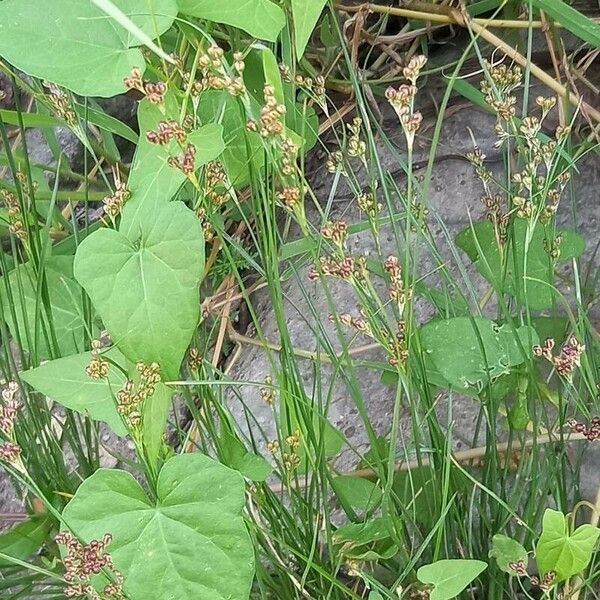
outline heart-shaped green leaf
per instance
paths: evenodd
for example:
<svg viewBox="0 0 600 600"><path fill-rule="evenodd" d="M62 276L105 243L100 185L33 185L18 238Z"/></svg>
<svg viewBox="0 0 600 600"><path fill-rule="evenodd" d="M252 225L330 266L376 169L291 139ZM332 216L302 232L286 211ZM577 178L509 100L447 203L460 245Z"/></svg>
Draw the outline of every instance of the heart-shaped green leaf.
<svg viewBox="0 0 600 600"><path fill-rule="evenodd" d="M292 0L292 10L295 40L295 45L297 57L301 58L314 28L325 5L328 0Z"/></svg>
<svg viewBox="0 0 600 600"><path fill-rule="evenodd" d="M254 569L254 551L242 517L245 494L244 481L240 474L201 454L185 454L174 457L165 464L158 477L155 501L150 501L137 481L125 471L100 469L83 483L65 509L63 515L70 527L86 541L101 539L106 532L112 534L112 542L108 548L116 568L123 573L125 580L124 590L130 600L242 600L248 599Z"/></svg>
<svg viewBox="0 0 600 600"><path fill-rule="evenodd" d="M600 533L600 529L588 524L581 525L572 534L568 530L567 519L561 512L546 508L543 519L543 530L536 547L536 560L540 571L542 575L554 570L556 577L556 581L560 582L580 573L586 568L590 561Z"/></svg>
<svg viewBox="0 0 600 600"><path fill-rule="evenodd" d="M257 38L273 42L277 40L278 35L285 24L285 14L281 8L269 0L221 0L217 3L213 0L178 0L180 11L187 15L233 26L243 30Z"/></svg>
<svg viewBox="0 0 600 600"><path fill-rule="evenodd" d="M180 154L182 150L178 143L173 140L164 145L150 144L145 135L151 130L157 131L160 121L179 119L179 106L174 95L169 92L165 98L164 112L156 105L144 100L138 106L138 118L140 129L140 141L137 145L127 185L132 197L124 207L120 228L121 232L127 235L138 229L142 213L153 213L160 205L169 202L186 180L185 175L178 169L169 165L168 158ZM188 141L196 146L195 164L196 168L218 157L223 152L224 146L221 124L210 123L188 134Z"/></svg>
<svg viewBox="0 0 600 600"><path fill-rule="evenodd" d="M481 383L487 383L490 378L494 378L508 372L509 368L522 363L531 355L533 346L539 342L535 329L524 325L513 331L509 325L499 326L491 320L480 317L471 318L465 317L457 317L451 319L431 321L420 328L421 342L425 353L441 376L453 387L458 389ZM523 350L518 346L517 337L520 341Z"/></svg>
<svg viewBox="0 0 600 600"><path fill-rule="evenodd" d="M8 274L8 283L12 292L14 311L10 310L11 303L4 282L0 283L0 293L5 319L13 337L19 339L23 347L29 352L36 350L38 358L48 358L58 353L71 354L83 349L83 336L85 323L81 299L81 288L73 277L73 256L56 256L48 259L44 265L45 280L50 306L51 321L42 303L41 292L38 288L38 279L31 264L27 263L20 265Z"/></svg>
<svg viewBox="0 0 600 600"><path fill-rule="evenodd" d="M528 555L527 550L517 541L502 534L497 534L493 536L492 547L488 556L495 558L499 568L508 573L514 574L515 570L511 566L521 561L527 566Z"/></svg>
<svg viewBox="0 0 600 600"><path fill-rule="evenodd" d="M475 263L479 272L498 290L516 296L522 304L527 303L531 310L541 310L552 306L556 294L551 287L554 283L554 266L547 253L544 243L547 236L552 241L557 234L550 230L547 234L543 225L537 225L531 234L528 230L528 223L521 219L515 221L506 247L509 251L504 259L499 246L493 223L484 221L462 231L456 238L457 245L464 250ZM564 261L582 254L585 248L585 241L581 235L572 231L564 231L559 233L561 238L559 261Z"/></svg>
<svg viewBox="0 0 600 600"><path fill-rule="evenodd" d="M68 88L78 94L109 97L124 91L124 79L130 75L133 67L143 68L146 64L139 49L129 47L129 33L88 0L4 0L0 5L0 55L20 69L31 75L48 80ZM176 14L174 3L170 0L162 2L155 21L146 0L122 0L114 2L150 35L164 31L170 25Z"/></svg>
<svg viewBox="0 0 600 600"><path fill-rule="evenodd" d="M374 482L364 478L345 475L336 476L332 481L332 486L337 497L342 501L359 510L370 510L377 506L381 501L382 493L380 488Z"/></svg>
<svg viewBox="0 0 600 600"><path fill-rule="evenodd" d="M220 457L222 462L229 467L238 471L245 477L253 481L265 481L272 471L271 465L264 457L248 451L245 446L239 439L229 432L224 432L221 437L220 444Z"/></svg>
<svg viewBox="0 0 600 600"><path fill-rule="evenodd" d="M172 379L177 377L182 359L198 321L199 313L198 287L204 264L204 241L199 222L193 212L180 202L172 202L159 207L155 212L140 219L138 231L131 231L126 234L110 229L100 229L85 239L78 248L74 268L75 276L89 295L117 347L131 361L158 362L164 377Z"/></svg>
<svg viewBox="0 0 600 600"><path fill-rule="evenodd" d="M417 577L422 583L433 585L434 589L430 593L429 600L450 600L458 595L480 574L487 568L487 564L483 561L464 559L451 559L447 560L441 560L426 566L421 567L417 572Z"/></svg>

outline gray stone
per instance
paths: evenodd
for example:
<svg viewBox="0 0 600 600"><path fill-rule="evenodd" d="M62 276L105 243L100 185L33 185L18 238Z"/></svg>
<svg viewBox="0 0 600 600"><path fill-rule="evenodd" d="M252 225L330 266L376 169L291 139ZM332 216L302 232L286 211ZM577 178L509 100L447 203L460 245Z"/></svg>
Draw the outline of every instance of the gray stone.
<svg viewBox="0 0 600 600"><path fill-rule="evenodd" d="M466 292L467 288L463 275L473 283L477 297L482 297L489 285L477 273L464 254L453 246L452 239L460 231L485 217L480 199L483 190L470 165L462 158L473 146L471 134L487 156L494 172L502 168L498 152L494 147L494 118L487 113L470 108L452 112L444 122L436 161L428 192L429 224L442 260ZM357 302L349 285L336 280L312 283L308 280L309 265L305 264L283 282L285 329L294 347L308 353L322 350L317 339L324 337L333 349L340 350L340 338L328 317L332 312L358 315ZM260 449L265 452L266 440L277 439L277 424L273 409L261 399L260 384L270 375L275 383L279 359L278 352L247 344L230 365L228 375L233 382L232 391L227 396L228 405L243 431L256 437ZM312 391L321 387L320 396L328 402L326 413L331 423L345 435L349 447L363 452L369 447L367 433L343 373L315 360L299 358L298 366L308 401L318 402L318 395ZM576 227L589 240L585 258L590 258L598 238L597 229L600 207L595 200L600 179L600 167L596 155L588 155L579 166L580 174L573 178L573 193L576 217L574 223L568 197L563 200L558 220L560 227ZM475 437L481 406L474 400L454 394L439 394L435 408L441 420L446 422L455 449L485 444L485 436L482 431ZM347 187L342 185L332 192L333 176L324 169L325 153L317 152L307 164L313 190L328 219L345 219L349 224L362 219ZM379 436L388 434L392 424L395 388L382 383L378 369L357 368L356 378L372 424ZM259 321L246 335L278 345L280 332L273 312L269 289L262 289L253 294L251 301ZM398 456L411 458L415 444L423 444L413 436L413 427L424 429L424 422L413 423L404 400L399 417ZM349 237L348 250L355 255L376 256L376 249L369 231ZM406 181L393 153L380 145L380 160L384 170L391 172L400 189ZM381 256L400 255L404 247L389 228L381 231ZM433 273L441 265L423 245L413 245L412 254L419 250L419 273ZM587 497L593 497L599 481L592 455L584 492ZM434 316L435 309L419 297L414 304L419 322L426 322ZM356 467L358 453L347 449L335 463L338 469L347 470ZM307 216L313 227L318 228L325 222L319 210L307 200ZM366 360L386 361L381 352L373 350L355 357ZM429 147L418 144L416 162L427 160ZM399 127L393 118L386 117L385 131L397 132ZM430 136L433 123L424 123L422 140ZM506 428L505 419L499 417L497 424L501 437ZM366 343L366 339L349 341L351 349ZM439 285L439 276L426 277L429 285ZM488 316L495 316L495 305L486 307ZM397 135L391 135L401 148L402 144ZM566 264L566 272L572 277L571 268ZM301 237L296 229L290 237ZM572 292L566 285L562 291Z"/></svg>

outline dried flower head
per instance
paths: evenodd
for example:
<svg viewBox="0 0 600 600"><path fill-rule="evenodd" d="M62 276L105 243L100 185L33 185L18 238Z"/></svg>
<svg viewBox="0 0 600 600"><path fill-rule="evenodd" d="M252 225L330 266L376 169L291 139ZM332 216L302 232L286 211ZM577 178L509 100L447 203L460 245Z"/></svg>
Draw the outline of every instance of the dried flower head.
<svg viewBox="0 0 600 600"><path fill-rule="evenodd" d="M427 57L423 55L418 55L411 57L407 65L403 69L403 74L404 78L410 81L414 86L418 78L422 69L425 65L427 61Z"/></svg>
<svg viewBox="0 0 600 600"><path fill-rule="evenodd" d="M13 193L7 190L0 190L0 200L8 210L8 215L10 223L9 227L10 233L22 241L26 241L27 237L27 233L24 226L21 208L17 196Z"/></svg>
<svg viewBox="0 0 600 600"><path fill-rule="evenodd" d="M293 208L300 203L302 198L302 194L300 188L294 186L290 186L282 189L277 195L280 200L289 208Z"/></svg>
<svg viewBox="0 0 600 600"><path fill-rule="evenodd" d="M12 438L16 418L20 405L16 395L18 391L18 384L12 380L2 391L2 402L0 405L0 430L7 438Z"/></svg>
<svg viewBox="0 0 600 600"><path fill-rule="evenodd" d="M125 204L130 198L131 194L125 184L119 182L114 193L108 196L103 199L103 207L105 214L106 214L113 218L117 217L122 211Z"/></svg>
<svg viewBox="0 0 600 600"><path fill-rule="evenodd" d="M156 386L160 380L160 366L156 363L147 364L141 361L136 364L136 369L139 375L139 381L137 385L131 380L127 380L122 389L117 394L117 410L124 418L127 424L130 429L135 429L140 426L142 419L142 406L145 401L154 394Z"/></svg>
<svg viewBox="0 0 600 600"><path fill-rule="evenodd" d="M533 346L533 351L535 356L542 357L551 362L559 375L566 378L570 377L573 373L576 367L580 366L580 359L585 350L585 345L581 344L572 334L563 345L560 354L556 356L552 353L556 342L551 338L547 338L542 346Z"/></svg>
<svg viewBox="0 0 600 600"><path fill-rule="evenodd" d="M90 378L97 380L104 379L108 376L110 364L101 354L101 342L98 340L93 340L91 346L91 353L92 357L90 362L86 367L86 372Z"/></svg>
<svg viewBox="0 0 600 600"><path fill-rule="evenodd" d="M187 136L185 129L175 120L159 121L158 127L158 131L148 131L146 135L148 141L153 144L164 145L168 143L172 140L176 140L181 144L185 143Z"/></svg>
<svg viewBox="0 0 600 600"><path fill-rule="evenodd" d="M272 379L270 376L266 376L264 381L265 387L260 390L262 400L271 407L275 401L275 392L272 386Z"/></svg>
<svg viewBox="0 0 600 600"><path fill-rule="evenodd" d="M342 221L328 221L320 230L322 236L326 239L331 241L341 249L345 246L348 234L348 227L346 222Z"/></svg>
<svg viewBox="0 0 600 600"><path fill-rule="evenodd" d="M189 351L187 360L189 368L193 370L198 371L201 369L203 361L202 355L201 355L199 350L195 347L191 347Z"/></svg>
<svg viewBox="0 0 600 600"><path fill-rule="evenodd" d="M595 416L589 424L584 423L572 418L567 421L567 424L574 432L583 434L587 439L589 441L595 441L600 439L600 417Z"/></svg>
<svg viewBox="0 0 600 600"><path fill-rule="evenodd" d="M187 177L193 177L195 170L195 163L196 149L195 145L188 143L182 155L169 157L168 162L169 165L180 170Z"/></svg>
<svg viewBox="0 0 600 600"><path fill-rule="evenodd" d="M111 534L105 534L101 540L93 540L84 545L69 532L60 532L55 539L57 544L65 547L67 552L63 560L65 570L64 579L67 583L65 590L65 596L69 598L73 597L86 596L95 599L101 598L91 583L91 578L103 572L112 576L114 580L103 589L102 597L117 600L123 600L125 597L123 593L123 577L115 568L111 557L105 550L112 540Z"/></svg>
<svg viewBox="0 0 600 600"><path fill-rule="evenodd" d="M283 119L286 112L286 107L278 102L274 86L270 84L265 84L263 92L264 94L265 104L261 110L260 123L260 135L264 138L272 138L283 135L285 129Z"/></svg>

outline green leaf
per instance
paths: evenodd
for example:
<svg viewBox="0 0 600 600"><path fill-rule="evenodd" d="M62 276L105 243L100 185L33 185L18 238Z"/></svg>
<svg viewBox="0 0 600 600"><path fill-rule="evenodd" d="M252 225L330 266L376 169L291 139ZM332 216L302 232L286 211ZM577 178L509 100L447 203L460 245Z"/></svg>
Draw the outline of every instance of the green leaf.
<svg viewBox="0 0 600 600"><path fill-rule="evenodd" d="M160 456L163 443L163 437L173 394L173 390L159 381L156 387L153 395L145 400L143 407L142 420L142 438L146 456L150 464L155 464ZM133 365L130 374L131 379L137 380L137 373L131 373L136 369Z"/></svg>
<svg viewBox="0 0 600 600"><path fill-rule="evenodd" d="M101 129L107 132L115 134L132 143L137 144L139 140L138 134L130 127L118 119L107 114L99 107L90 106L88 101L88 107L75 103L73 107L75 111L84 122L87 121L96 125Z"/></svg>
<svg viewBox="0 0 600 600"><path fill-rule="evenodd" d="M115 396L129 378L136 382L140 379L134 363L125 358L118 349L113 347L103 351L102 356L110 363L108 379L95 380L88 376L85 370L92 358L91 352L87 352L47 362L36 368L21 372L19 377L36 390L65 407L80 413L93 420L105 422L116 435L125 436L128 432L116 409ZM156 387L155 394L146 400L143 410L143 437L149 456L157 458L172 392L167 386L159 382Z"/></svg>
<svg viewBox="0 0 600 600"><path fill-rule="evenodd" d="M138 106L138 118L140 130L140 138L134 157L128 182L128 188L132 195L124 208L120 228L127 236L138 230L142 213L153 213L160 206L169 202L186 180L185 176L180 170L169 165L168 158L173 155L179 155L182 151L178 143L173 140L165 145L151 144L146 137L147 132L158 129L159 122L172 119L179 120L179 107L174 94L168 93L165 99L165 113L156 105L144 100ZM195 166L198 168L219 156L224 148L221 125L213 122L188 134L188 140L196 146Z"/></svg>
<svg viewBox="0 0 600 600"><path fill-rule="evenodd" d="M267 82L275 88L275 97L280 105L285 103L283 87L279 66L275 54L266 46L260 43L256 43L252 45L245 59L245 67L243 75L245 85L252 96L261 105L264 101L264 87Z"/></svg>
<svg viewBox="0 0 600 600"><path fill-rule="evenodd" d="M584 524L571 533L568 530L567 519L561 512L546 508L543 519L543 530L536 547L536 559L540 572L543 576L550 571L555 571L557 582L563 581L582 572L590 562L594 548L600 534L600 529L589 524Z"/></svg>
<svg viewBox="0 0 600 600"><path fill-rule="evenodd" d="M370 510L376 507L381 500L382 496L381 489L373 482L367 479L363 478L344 475L336 476L332 481L332 485L336 495L340 498L340 500L359 510Z"/></svg>
<svg viewBox="0 0 600 600"><path fill-rule="evenodd" d="M158 362L164 377L173 379L177 377L183 356L198 322L199 314L198 288L204 265L204 241L199 222L193 212L180 202L172 202L159 207L153 214L144 215L139 224L139 230L126 234L110 229L100 229L89 236L80 244L75 259L74 269L76 278L87 292L110 334L113 342L130 361Z"/></svg>
<svg viewBox="0 0 600 600"><path fill-rule="evenodd" d="M515 221L505 250L506 256L502 255L496 237L493 223L486 221L478 223L462 231L456 238L457 245L467 253L471 260L475 262L478 270L498 291L516 296L522 304L527 304L531 310L541 310L551 307L555 298L555 293L551 286L554 282L554 268L544 247L546 235L551 241L556 235L550 230L547 235L542 225L536 226L527 245L528 223L524 220L520 219ZM585 248L585 239L574 231L564 231L557 234L562 237L559 261L564 261L581 255ZM525 255L527 259L525 266Z"/></svg>
<svg viewBox="0 0 600 600"><path fill-rule="evenodd" d="M13 317L3 281L0 285L0 295L4 312L4 318L14 338L19 334L23 348L30 352L37 348L38 357L49 358L54 354L51 350L54 345L50 336L50 325L48 316L37 290L37 278L31 263L25 263L10 272L8 276L8 283L12 292L16 321ZM51 311L52 323L58 345L54 350L66 355L78 352L83 346L83 338L85 323L81 301L81 288L73 278L73 256L57 256L47 259L44 270ZM21 303L21 290L24 296Z"/></svg>
<svg viewBox="0 0 600 600"><path fill-rule="evenodd" d="M141 32L151 40L159 37L171 27L178 12L177 0L108 0L108 2L101 2L97 0L91 0L102 9L105 16L110 13L110 3L124 14ZM119 23L116 18L111 17L111 21L120 33L128 47L144 45L144 41L140 39L123 24ZM101 6L106 3L108 7Z"/></svg>
<svg viewBox="0 0 600 600"><path fill-rule="evenodd" d="M65 407L85 415L94 420L105 422L116 435L125 436L127 431L116 409L114 396L124 384L127 378L126 374L114 364L110 364L108 380L98 380L90 378L85 370L92 358L91 351L47 362L36 368L21 372L19 377L32 387ZM109 362L114 362L123 369L127 366L125 358L115 347L103 354Z"/></svg>
<svg viewBox="0 0 600 600"><path fill-rule="evenodd" d="M246 126L247 119L244 111L238 100L225 92L212 90L201 93L198 111L199 115L203 122L215 122L220 119L224 134L225 149L221 158L233 187L240 188L247 184L250 178L250 168L258 170L264 165L264 152L260 134L247 131Z"/></svg>
<svg viewBox="0 0 600 600"><path fill-rule="evenodd" d="M143 68L146 64L139 49L129 48L125 31L109 19L89 0L4 0L0 5L0 55L16 67L31 75L54 82L67 88L78 94L108 97L125 91L124 78L128 77L133 67Z"/></svg>
<svg viewBox="0 0 600 600"><path fill-rule="evenodd" d="M531 318L531 323L536 330L540 340L544 340L549 337L553 338L558 346L565 341L567 332L569 331L569 320L563 317L547 316L540 316Z"/></svg>
<svg viewBox="0 0 600 600"><path fill-rule="evenodd" d="M295 46L297 59L300 59L304 53L306 46L315 27L327 0L292 0L292 10L295 41Z"/></svg>
<svg viewBox="0 0 600 600"><path fill-rule="evenodd" d="M505 572L514 575L515 571L510 565L521 561L527 566L528 554L526 549L518 542L502 534L495 534L492 540L492 547L488 556L495 558L499 568Z"/></svg>
<svg viewBox="0 0 600 600"><path fill-rule="evenodd" d="M371 591L369 594L368 600L384 600L383 596L378 592L376 591Z"/></svg>
<svg viewBox="0 0 600 600"><path fill-rule="evenodd" d="M83 540L101 539L106 532L113 535L109 550L117 570L125 576L124 591L130 600L203 600L248 599L254 570L254 551L242 515L245 498L245 485L240 474L199 453L174 456L163 467L158 478L155 501L151 501L134 477L125 471L101 469L85 480L63 512L66 521Z"/></svg>
<svg viewBox="0 0 600 600"><path fill-rule="evenodd" d="M25 128L51 127L64 125L64 121L53 116L41 113L34 112L30 113L22 112L20 114ZM19 112L10 110L0 110L0 117L5 124L16 126L20 126L19 116Z"/></svg>
<svg viewBox="0 0 600 600"><path fill-rule="evenodd" d="M434 585L434 589L430 593L429 600L449 600L457 596L477 577L487 568L487 564L483 561L464 559L451 559L447 560L441 560L426 566L421 567L417 572L417 577L422 583Z"/></svg>
<svg viewBox="0 0 600 600"><path fill-rule="evenodd" d="M254 37L272 42L276 41L279 33L285 24L285 14L281 8L269 0L222 0L218 2L211 0L178 0L179 8L181 12L187 15L233 26L245 31Z"/></svg>
<svg viewBox="0 0 600 600"><path fill-rule="evenodd" d="M567 4L562 0L532 0L532 5L537 8L544 11L546 15L557 21L567 29L583 40L591 44L595 47L600 47L600 25L593 21L571 6Z"/></svg>
<svg viewBox="0 0 600 600"><path fill-rule="evenodd" d="M239 472L247 478L251 480L260 482L265 481L272 472L272 468L268 461L263 457L248 451L240 440L230 433L226 432L221 437L221 454L222 462L229 467Z"/></svg>
<svg viewBox="0 0 600 600"><path fill-rule="evenodd" d="M0 535L0 553L1 553L21 561L25 561L35 552L41 547L46 540L51 528L51 522L47 517L37 516L32 516L27 520L19 524L7 532ZM0 559L0 567L7 567L15 564L9 560L4 560Z"/></svg>
<svg viewBox="0 0 600 600"><path fill-rule="evenodd" d="M339 528L333 533L333 540L335 544L345 544L346 547L354 547L363 546L370 543L383 541L389 538L393 529L393 523L390 517L377 517L369 520L363 523L350 523Z"/></svg>
<svg viewBox="0 0 600 600"><path fill-rule="evenodd" d="M481 317L457 317L452 319L431 321L420 328L420 337L424 352L435 368L450 385L458 389L484 383L509 371L510 367L520 364L532 354L532 346L538 343L537 335L534 329L524 325L513 331L508 324L500 326L488 319ZM515 332L525 352L524 357L515 337Z"/></svg>
<svg viewBox="0 0 600 600"><path fill-rule="evenodd" d="M334 544L340 545L338 553L347 559L373 561L381 558L388 559L398 554L398 548L394 542L392 536L395 528L402 527L399 522L395 523L390 517L374 518L362 523L353 523L340 527L333 535Z"/></svg>

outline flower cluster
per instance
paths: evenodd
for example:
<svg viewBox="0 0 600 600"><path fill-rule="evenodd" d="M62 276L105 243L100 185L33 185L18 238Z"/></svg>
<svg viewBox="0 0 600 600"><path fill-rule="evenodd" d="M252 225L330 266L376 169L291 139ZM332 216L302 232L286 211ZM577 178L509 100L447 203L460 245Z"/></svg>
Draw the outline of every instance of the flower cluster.
<svg viewBox="0 0 600 600"><path fill-rule="evenodd" d="M342 221L328 221L321 229L321 234L324 238L334 243L341 251L345 246L348 234L348 227L346 222Z"/></svg>
<svg viewBox="0 0 600 600"><path fill-rule="evenodd" d="M398 116L406 137L409 146L412 146L415 134L418 130L422 122L422 114L418 111L414 111L414 101L417 91L416 83L422 69L426 63L427 59L423 56L413 56L403 70L403 76L410 82L407 84L402 84L398 88L388 87L385 94L388 101L395 111Z"/></svg>
<svg viewBox="0 0 600 600"><path fill-rule="evenodd" d="M357 203L360 210L366 214L369 219L373 220L377 218L382 208L382 204L376 201L374 194L369 192L370 193L364 193L358 196Z"/></svg>
<svg viewBox="0 0 600 600"><path fill-rule="evenodd" d="M134 89L144 94L150 103L155 104L163 104L166 96L167 88L166 84L161 81L154 83L143 80L141 71L138 67L134 67L129 77L124 79L124 83L127 89Z"/></svg>
<svg viewBox="0 0 600 600"><path fill-rule="evenodd" d="M208 217L206 209L201 206L196 209L196 214L200 222L204 238L206 242L210 243L214 239L215 235L215 231Z"/></svg>
<svg viewBox="0 0 600 600"><path fill-rule="evenodd" d="M315 100L320 106L324 106L326 101L325 78L321 75L317 75L314 80L310 77L306 77L298 73L293 79L289 67L289 66L281 64L279 66L281 75L283 80L289 83L293 83L298 87L303 89L307 94L312 95Z"/></svg>
<svg viewBox="0 0 600 600"><path fill-rule="evenodd" d="M402 314L404 305L411 296L410 290L405 288L404 282L402 278L401 266L398 258L394 256L389 256L384 263L384 269L390 278L390 286L388 290L389 298L397 303L401 307L400 314Z"/></svg>
<svg viewBox="0 0 600 600"><path fill-rule="evenodd" d="M353 317L350 313L343 313L339 315L339 320L343 325L347 326L352 327L361 333L372 337L373 335L369 321L365 317L364 313L361 311L362 316L358 318ZM330 320L333 321L334 320L334 316L330 314Z"/></svg>
<svg viewBox="0 0 600 600"><path fill-rule="evenodd" d="M344 155L340 150L336 150L330 154L326 162L326 168L329 173L334 174L340 171L342 175L346 175L344 168Z"/></svg>
<svg viewBox="0 0 600 600"><path fill-rule="evenodd" d="M193 81L190 88L192 94L196 96L206 90L223 90L233 96L239 96L244 94L246 90L243 79L242 74L245 68L244 55L239 52L234 53L233 58L233 75L229 74L227 65L224 59L224 53L223 49L216 45L211 45L207 50L200 55L197 63L201 73L201 77L199 81ZM191 74L185 72L184 80L188 86L191 79Z"/></svg>
<svg viewBox="0 0 600 600"><path fill-rule="evenodd" d="M408 351L406 345L406 323L402 320L397 321L397 331L395 335L389 336L386 346L387 351L389 356L388 361L391 366L395 367L405 365L408 359Z"/></svg>
<svg viewBox="0 0 600 600"><path fill-rule="evenodd" d="M44 81L43 84L48 90L46 97L51 109L57 117L64 120L70 127L74 127L78 125L77 115L73 109L71 101L68 95L60 88L54 84Z"/></svg>
<svg viewBox="0 0 600 600"><path fill-rule="evenodd" d="M2 402L0 405L0 431L4 440L0 445L0 462L4 462L15 465L18 463L21 453L21 448L16 442L14 432L15 423L20 404L16 397L18 390L18 383L11 381L2 391Z"/></svg>
<svg viewBox="0 0 600 600"><path fill-rule="evenodd" d="M553 350L555 346L555 340L552 338L547 338L542 346L538 345L533 347L533 351L536 356L545 358L552 363L558 374L563 377L570 377L576 368L580 363L580 358L585 350L585 345L581 344L572 334L563 345L559 355L554 355Z"/></svg>
<svg viewBox="0 0 600 600"><path fill-rule="evenodd" d="M216 161L212 161L206 165L205 172L205 195L214 207L219 207L229 200L230 196L227 189L228 180L226 172L222 164Z"/></svg>
<svg viewBox="0 0 600 600"><path fill-rule="evenodd" d="M347 256L340 260L338 260L328 257L320 257L318 266L323 274L349 281L355 273L355 262L354 258L350 256ZM309 279L314 280L318 279L319 275L318 271L316 269L312 269L309 273Z"/></svg>
<svg viewBox="0 0 600 600"><path fill-rule="evenodd" d="M12 437L14 429L14 424L20 404L16 397L18 390L18 384L12 380L2 391L2 403L0 406L0 431L7 437Z"/></svg>
<svg viewBox="0 0 600 600"><path fill-rule="evenodd" d="M89 377L95 380L100 380L108 377L110 363L101 355L101 342L98 340L93 340L91 344L91 355L92 357L90 362L86 367L86 372Z"/></svg>
<svg viewBox="0 0 600 600"><path fill-rule="evenodd" d="M121 600L125 598L123 591L123 577L115 568L111 557L106 551L107 546L111 543L113 537L109 534L104 535L103 540L93 540L88 544L83 544L68 532L60 532L55 539L57 544L66 548L67 553L63 560L65 571L64 578L67 584L64 595L69 598L73 597L86 596L94 600L108 599ZM113 575L114 582L107 585L100 595L94 588L91 581L92 577L103 572Z"/></svg>
<svg viewBox="0 0 600 600"><path fill-rule="evenodd" d="M486 61L486 70L489 75L489 79L483 80L480 84L480 88L484 96L485 102L495 111L499 118L506 121L512 118L515 114L516 97L512 93L521 85L522 79L522 72L519 66L493 65Z"/></svg>
<svg viewBox="0 0 600 600"><path fill-rule="evenodd" d="M291 472L297 468L300 465L301 459L298 453L301 443L301 435L300 431L295 431L294 433L286 437L286 443L289 448L289 452L283 453L282 460L284 468L287 472Z"/></svg>
<svg viewBox="0 0 600 600"><path fill-rule="evenodd" d="M600 439L600 417L594 417L589 425L583 422L578 421L574 418L570 418L567 422L567 424L572 431L583 434L587 439L589 441L595 441Z"/></svg>
<svg viewBox="0 0 600 600"><path fill-rule="evenodd" d="M7 190L0 190L0 199L2 203L8 210L8 215L10 223L9 232L23 242L27 239L27 232L24 225L21 209L16 195Z"/></svg>
<svg viewBox="0 0 600 600"><path fill-rule="evenodd" d="M527 566L524 560L520 560L515 562L509 563L509 568L518 576L527 576Z"/></svg>
<svg viewBox="0 0 600 600"><path fill-rule="evenodd" d="M150 143L160 145L165 145L172 140L176 140L181 144L185 143L187 136L186 132L182 126L174 120L160 121L158 127L158 131L147 131L146 138Z"/></svg>
<svg viewBox="0 0 600 600"><path fill-rule="evenodd" d="M109 216L113 218L117 217L121 212L125 204L131 196L131 194L125 184L119 182L113 194L104 198L103 201L103 211Z"/></svg>
<svg viewBox="0 0 600 600"><path fill-rule="evenodd" d="M292 209L300 204L302 199L302 193L300 188L295 186L287 186L278 192L277 196L287 207Z"/></svg>
<svg viewBox="0 0 600 600"><path fill-rule="evenodd" d="M187 362L190 369L197 371L201 369L203 361L202 355L201 355L199 350L195 347L191 347L188 354Z"/></svg>
<svg viewBox="0 0 600 600"><path fill-rule="evenodd" d="M261 398L264 402L270 406L272 406L275 401L275 394L274 390L272 386L272 378L269 376L267 376L264 381L265 386L269 386L260 389Z"/></svg>
<svg viewBox="0 0 600 600"><path fill-rule="evenodd" d="M286 106L278 102L274 86L270 84L265 84L263 92L265 103L261 110L260 117L260 122L259 126L252 122L248 122L248 128L252 130L258 131L263 138L270 139L280 136L284 133L285 129L283 120L286 112Z"/></svg>
<svg viewBox="0 0 600 600"><path fill-rule="evenodd" d="M356 116L352 121L346 125L350 135L348 146L348 156L358 158L364 162L366 154L366 143L361 138L362 119Z"/></svg>
<svg viewBox="0 0 600 600"><path fill-rule="evenodd" d="M140 361L136 365L136 369L139 375L139 383L136 385L132 380L128 380L123 387L117 394L117 410L124 418L129 428L134 429L140 425L142 420L141 409L144 402L146 400L154 394L156 386L160 380L160 366L156 363L146 364Z"/></svg>
<svg viewBox="0 0 600 600"><path fill-rule="evenodd" d="M534 576L530 577L530 580L533 586L538 587L541 591L545 593L549 591L554 585L556 578L556 574L554 571L550 571L541 578Z"/></svg>
<svg viewBox="0 0 600 600"><path fill-rule="evenodd" d="M188 143L183 153L178 156L171 156L167 161L169 165L180 170L187 177L193 177L195 170L195 164L196 148L192 143Z"/></svg>
<svg viewBox="0 0 600 600"><path fill-rule="evenodd" d="M417 87L412 84L402 84L396 89L391 86L387 88L385 94L388 101L394 109L399 118L406 135L409 140L413 140L415 134L418 130L422 122L422 114L418 111L413 111L414 98L417 92Z"/></svg>

